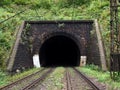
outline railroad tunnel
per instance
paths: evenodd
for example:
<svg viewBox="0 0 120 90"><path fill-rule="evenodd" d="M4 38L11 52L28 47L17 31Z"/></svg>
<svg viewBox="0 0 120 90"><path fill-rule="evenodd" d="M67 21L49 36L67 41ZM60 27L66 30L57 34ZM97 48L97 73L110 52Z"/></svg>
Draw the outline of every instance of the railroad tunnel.
<svg viewBox="0 0 120 90"><path fill-rule="evenodd" d="M85 57L83 56L90 57L88 58L87 59L87 64L93 64L101 66L103 70L105 65L106 68L105 56L103 55L104 53L104 51L101 46L100 41L97 35L99 30L98 27L97 21L89 20L71 20L69 21L27 21L23 22L19 30L18 31L17 37L14 45L12 51L8 60L7 66L7 70L11 72L12 71L14 71L20 68L25 68L25 69L33 67L40 67L40 64L42 67L61 66L78 66L83 62L81 61L80 63L80 57L82 61ZM28 29L26 34L26 29L27 25L31 25L30 26Z"/></svg>
<svg viewBox="0 0 120 90"><path fill-rule="evenodd" d="M40 61L42 67L51 67L62 66L66 67L73 66L79 66L80 60L80 50L78 46L74 40L69 37L62 35L56 35L58 36L54 36L46 40L42 45L39 51Z"/></svg>

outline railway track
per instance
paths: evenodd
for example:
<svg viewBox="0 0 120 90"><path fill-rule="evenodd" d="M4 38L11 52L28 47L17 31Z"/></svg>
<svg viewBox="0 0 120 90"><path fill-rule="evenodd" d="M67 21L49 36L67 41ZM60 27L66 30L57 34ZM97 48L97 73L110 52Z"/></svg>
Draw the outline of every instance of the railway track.
<svg viewBox="0 0 120 90"><path fill-rule="evenodd" d="M42 83L45 83L44 81L46 77L48 77L50 74L51 73L53 72L55 68L44 68L39 71L19 80L8 85L4 87L0 88L0 90L42 90L39 88L43 88L45 87L41 85L45 85ZM75 68L65 68L66 70L65 74L65 78L66 78L64 82L65 82L65 89L63 90L105 90L105 88L101 86L100 85L95 83L95 82L87 77L78 70ZM47 85L50 83L48 82L46 82L46 86ZM53 83L55 82L53 81L52 81ZM47 90L46 88L45 90Z"/></svg>
<svg viewBox="0 0 120 90"><path fill-rule="evenodd" d="M51 68L47 69L44 68L39 71L35 73L25 77L19 80L12 83L1 88L0 89L1 90L30 90L28 89L32 88L38 84L36 83L40 83L39 82L44 80L54 69L55 68Z"/></svg>
<svg viewBox="0 0 120 90"><path fill-rule="evenodd" d="M70 74L68 70L66 70L66 74L67 86L67 90L73 90L72 84L71 81Z"/></svg>
<svg viewBox="0 0 120 90"><path fill-rule="evenodd" d="M95 82L94 82L87 77L78 70L76 68L72 68L71 71L72 69L72 74L70 70L70 69L66 69L66 82L67 84L66 89L69 90L105 90L105 88L100 86L101 85L96 85ZM74 72L74 76L73 74Z"/></svg>

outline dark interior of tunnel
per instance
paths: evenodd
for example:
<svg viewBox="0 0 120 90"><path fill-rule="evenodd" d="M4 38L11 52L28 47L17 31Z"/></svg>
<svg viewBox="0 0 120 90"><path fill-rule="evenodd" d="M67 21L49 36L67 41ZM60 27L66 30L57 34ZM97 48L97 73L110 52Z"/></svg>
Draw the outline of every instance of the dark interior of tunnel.
<svg viewBox="0 0 120 90"><path fill-rule="evenodd" d="M41 47L39 53L41 66L44 67L54 67L61 66L68 67L75 66L79 66L80 58L80 51L77 45L74 40L73 40L70 38L66 36L60 35L56 36L54 36L46 40Z"/></svg>

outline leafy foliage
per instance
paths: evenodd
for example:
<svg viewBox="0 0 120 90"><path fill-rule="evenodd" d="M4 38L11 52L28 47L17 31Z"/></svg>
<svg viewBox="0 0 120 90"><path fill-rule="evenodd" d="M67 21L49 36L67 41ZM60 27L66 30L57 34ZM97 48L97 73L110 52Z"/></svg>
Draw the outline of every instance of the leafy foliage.
<svg viewBox="0 0 120 90"><path fill-rule="evenodd" d="M10 0L0 0L0 6L7 5L8 5L13 2Z"/></svg>
<svg viewBox="0 0 120 90"><path fill-rule="evenodd" d="M50 9L51 6L49 2L47 1L49 0L41 0L43 1L38 1L36 5L34 6L37 8L39 8Z"/></svg>
<svg viewBox="0 0 120 90"><path fill-rule="evenodd" d="M109 52L109 30L109 0L103 1L105 0L0 0L0 5L3 7L0 7L0 22L12 16L21 11L25 10L26 12L20 14L15 17L0 24L0 67L2 67L2 69L5 65L6 60L7 60L15 39L16 29L20 24L23 20L72 20L93 19L98 19L99 21L102 25L103 29L102 34L105 41L105 44L107 52Z"/></svg>
<svg viewBox="0 0 120 90"><path fill-rule="evenodd" d="M29 2L29 0L13 0L14 3L18 5L27 5Z"/></svg>

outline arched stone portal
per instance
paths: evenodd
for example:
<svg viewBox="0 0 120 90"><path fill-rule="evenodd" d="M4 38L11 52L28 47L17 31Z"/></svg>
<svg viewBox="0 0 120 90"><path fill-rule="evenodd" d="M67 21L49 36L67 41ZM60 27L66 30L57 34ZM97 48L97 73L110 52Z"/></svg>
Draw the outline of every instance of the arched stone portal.
<svg viewBox="0 0 120 90"><path fill-rule="evenodd" d="M22 24L20 29L18 31L15 43L13 47L12 51L8 60L7 70L11 72L12 71L13 72L19 69L25 68L30 68L35 66L40 67L40 65L36 65L39 63L36 64L36 58L38 62L40 61L41 66L77 66L80 64L80 58L81 56L81 61L87 57L87 59L86 63L89 64L93 63L93 64L101 66L105 66L105 63L102 62L106 61L103 59L103 55L101 52L99 40L101 40L96 36L98 36L96 33L99 25L97 23L95 24L93 20L82 20L62 21L58 21L54 20L56 21L26 21ZM35 62L35 65L33 65L33 58Z"/></svg>
<svg viewBox="0 0 120 90"><path fill-rule="evenodd" d="M80 62L80 50L78 46L74 40L67 36L63 35L56 35L54 36L53 36L46 40L42 45L40 49L39 54L40 58L41 66L45 67L56 66L79 66Z"/></svg>

